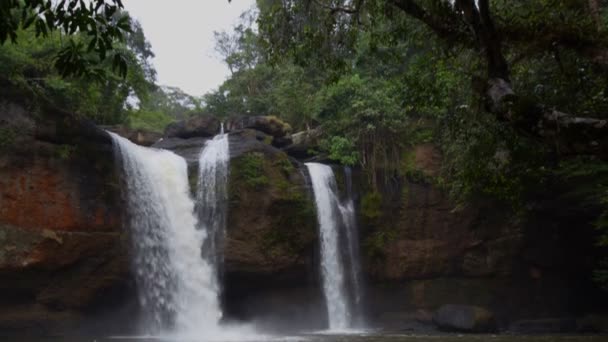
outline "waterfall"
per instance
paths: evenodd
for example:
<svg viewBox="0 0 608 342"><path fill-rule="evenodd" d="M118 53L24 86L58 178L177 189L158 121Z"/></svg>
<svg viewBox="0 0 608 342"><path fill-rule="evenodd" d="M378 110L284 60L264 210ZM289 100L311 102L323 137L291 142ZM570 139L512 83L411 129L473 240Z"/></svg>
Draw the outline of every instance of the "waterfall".
<svg viewBox="0 0 608 342"><path fill-rule="evenodd" d="M223 124L222 127L222 133L218 135L211 140L207 141L199 156L199 168L196 209L200 222L200 229L205 230L208 236L203 247L203 256L217 271L221 270L223 258L223 244L225 237L225 232L227 205L227 189L229 165L229 148L228 135L223 133ZM213 280L218 284L218 279ZM215 287L220 288L219 284Z"/></svg>
<svg viewBox="0 0 608 342"><path fill-rule="evenodd" d="M348 247L348 252L350 268L350 276L352 296L352 312L353 320L358 320L362 325L362 294L360 257L358 229L354 204L354 196L352 188L352 171L349 166L344 168L346 191L346 197L344 202L339 206L346 234L345 233Z"/></svg>
<svg viewBox="0 0 608 342"><path fill-rule="evenodd" d="M157 334L172 331L191 333L204 331L206 335L217 330L221 313L218 300L218 288L214 267L201 257L201 248L207 239L206 230L197 229L198 222L194 213L194 203L190 197L187 170L187 165L184 159L168 151L141 147L113 133L109 133L112 137L117 158L120 162L125 177L126 197L129 215L128 224L131 230L131 238L134 250L133 261L140 302L143 315L143 328L147 334Z"/></svg>
<svg viewBox="0 0 608 342"><path fill-rule="evenodd" d="M323 288L328 314L329 330L343 330L353 327L353 308L358 306L360 286L358 281L359 267L357 234L350 232L356 229L352 198L344 203L340 203L337 193L337 188L334 174L330 166L316 163L306 163L311 179L314 194L319 225L321 252L321 265ZM348 261L352 268L350 272L346 270L344 256L341 252L341 240L346 240L349 246ZM353 292L354 303L349 303L348 288ZM346 234L340 235L340 227L344 227ZM347 274L351 274L350 278Z"/></svg>

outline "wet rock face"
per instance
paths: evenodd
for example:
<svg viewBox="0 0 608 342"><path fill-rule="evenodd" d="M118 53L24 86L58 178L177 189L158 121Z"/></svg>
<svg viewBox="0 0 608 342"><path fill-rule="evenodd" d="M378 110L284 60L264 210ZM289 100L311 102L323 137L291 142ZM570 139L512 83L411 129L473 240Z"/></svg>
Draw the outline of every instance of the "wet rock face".
<svg viewBox="0 0 608 342"><path fill-rule="evenodd" d="M308 327L314 321L322 324L317 309L323 308L316 275L315 247L317 240L316 219L313 200L310 196L299 164L289 159L286 154L257 139L255 134L233 134L230 141L232 158L230 164L228 221L227 226L227 239L224 252L225 264L224 290L226 310L229 315L246 319L276 320L280 318L282 326L303 324ZM266 308L265 313L257 316L251 307ZM296 316L296 307L301 309Z"/></svg>
<svg viewBox="0 0 608 342"><path fill-rule="evenodd" d="M295 267L303 267L310 263L312 246L316 239L316 225L313 202L306 189L303 177L290 161L284 153L278 151L270 152L260 146L260 149L252 149L231 160L229 191L230 199L228 225L228 239L225 250L226 271L265 274L277 273Z"/></svg>
<svg viewBox="0 0 608 342"><path fill-rule="evenodd" d="M492 310L500 322L502 329L508 329L508 322L521 318L566 317L574 312L601 311L607 297L590 280L591 269L585 269L591 254L593 228L585 223L593 221L582 215L565 215L563 211L580 204L561 205L553 199L554 208L549 212L533 215L524 223L502 205L488 201L472 201L463 206L458 206L432 182L440 170L441 155L431 144L413 147L407 160L409 164L400 178L387 184L380 183L379 193L374 194L367 190L362 190L359 211L362 230L362 252L365 272L369 280L370 311L376 316L388 312L410 312L418 309L435 310L446 304L454 303L485 307Z"/></svg>
<svg viewBox="0 0 608 342"><path fill-rule="evenodd" d="M34 332L52 332L59 328L74 325L84 317L84 313L114 306L118 297L107 295L119 289L128 296L129 274L128 246L122 227L120 188L114 165L111 146L103 140L75 142L72 137L59 134L41 134L43 123L29 118L27 112L21 106L22 116L28 120L9 121L13 124L25 121L30 129L21 131L18 144L3 147L0 156L0 279L0 328L4 331L26 327ZM97 136L104 137L101 130Z"/></svg>
<svg viewBox="0 0 608 342"><path fill-rule="evenodd" d="M374 260L370 260L370 272L375 277L392 280L415 279L455 275L466 276L486 276L505 275L511 273L511 266L522 243L522 234L518 229L510 224L508 218L492 214L492 209L485 206L471 207L458 211L454 211L454 204L436 188L422 184L409 183L406 196L402 203L400 218L394 221L390 231L392 235L383 242L381 256Z"/></svg>
<svg viewBox="0 0 608 342"><path fill-rule="evenodd" d="M0 157L0 222L25 229L91 232L105 232L121 230L120 211L109 203L116 203L118 184L105 183L103 179L117 182L117 178L112 179L111 159L105 161L95 160L91 161L79 160L77 148L72 145L63 145L57 146L50 145L39 147L46 148L48 155L25 155L14 158L7 156ZM104 170L110 173L105 175L101 174ZM105 157L112 158L111 153Z"/></svg>
<svg viewBox="0 0 608 342"><path fill-rule="evenodd" d="M433 317L433 322L442 330L452 332L467 332L482 333L495 332L497 329L497 324L493 313L481 307L461 305L444 305L436 311Z"/></svg>
<svg viewBox="0 0 608 342"><path fill-rule="evenodd" d="M432 179L439 174L441 155L432 145L426 144L413 148L405 174L397 186L391 184L374 197L364 193L362 201L361 220L368 225L367 237L364 242L364 249L367 256L367 269L371 276L377 280L397 281L409 279L420 279L455 276L464 277L478 277L505 276L512 273L512 265L523 245L523 235L520 227L513 223L507 212L503 212L491 203L471 203L460 209L451 199L436 186L432 185Z"/></svg>

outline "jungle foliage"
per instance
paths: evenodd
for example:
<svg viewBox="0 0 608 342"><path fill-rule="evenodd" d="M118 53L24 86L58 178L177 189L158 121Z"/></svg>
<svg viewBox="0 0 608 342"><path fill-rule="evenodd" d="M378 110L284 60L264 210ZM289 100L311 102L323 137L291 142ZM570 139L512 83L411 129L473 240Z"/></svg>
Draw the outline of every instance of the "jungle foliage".
<svg viewBox="0 0 608 342"><path fill-rule="evenodd" d="M354 0L258 0L257 22L250 13L234 31L217 33L218 51L231 70L233 75L216 91L205 96L206 111L224 116L237 114L274 115L287 120L297 131L322 126L321 149L336 162L363 167L373 190L382 182L390 182L403 173L401 160L411 146L421 143L434 143L443 153L442 173L434 179L424 179L445 188L462 205L479 196L497 198L519 215L524 215L539 195L582 184L593 184L585 191L563 190L594 208L606 208L608 139L608 2L596 0L543 0L521 1L491 0ZM599 244L605 247L608 234L606 220L607 211L597 219ZM608 279L601 266L596 273L597 280Z"/></svg>
<svg viewBox="0 0 608 342"><path fill-rule="evenodd" d="M608 211L598 214L608 201L608 2L601 0L257 0L257 10L245 13L234 30L216 33L217 52L231 71L230 77L216 90L199 99L174 88L158 87L150 60L153 54L140 26L119 9L123 6L119 0L67 1L7 0L0 4L0 77L50 102L104 124L129 124L134 127L161 130L167 122L203 112L224 118L233 115L273 115L288 122L296 131L321 127L321 152L336 162L362 167L373 192L404 175L403 160L411 147L421 143L433 143L443 154L441 175L425 181L441 186L462 204L481 196L496 199L518 214L525 214L539 196L564 188L574 203L584 203L597 211L598 247L608 249ZM595 276L600 282L608 280L608 267L599 266Z"/></svg>
<svg viewBox="0 0 608 342"><path fill-rule="evenodd" d="M28 15L32 11L41 11L34 20L35 24L18 21L16 17L17 7L10 8L8 17L2 16L3 20L14 19L9 29L3 27L0 34L6 34L8 39L0 45L0 78L22 92L30 95L35 100L31 104L34 109L42 103L50 104L66 112L75 114L103 125L121 125L161 132L172 121L184 118L201 109L200 100L174 87L163 87L156 84L156 72L151 61L154 54L140 24L129 17L128 13L121 10L120 1L115 1L114 7L102 4L97 15L95 8L67 7L51 7L33 2L18 2L19 8ZM79 48L72 52L80 56L67 57L66 50ZM117 65L115 59L109 56L118 56L125 66ZM76 11L72 14L64 13L64 10ZM72 62L61 61L65 56ZM81 22L86 22L87 27L81 27ZM85 44L91 49L80 49ZM98 23L93 27L91 20ZM46 29L39 28L44 23ZM1 5L8 6L8 2Z"/></svg>

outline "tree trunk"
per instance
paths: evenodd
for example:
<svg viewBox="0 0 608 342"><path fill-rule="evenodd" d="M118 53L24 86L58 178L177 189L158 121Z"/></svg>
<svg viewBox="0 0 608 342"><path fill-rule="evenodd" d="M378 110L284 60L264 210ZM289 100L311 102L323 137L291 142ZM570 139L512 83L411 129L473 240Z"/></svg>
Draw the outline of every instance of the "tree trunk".
<svg viewBox="0 0 608 342"><path fill-rule="evenodd" d="M603 159L608 159L608 120L580 117L561 112L555 109L544 108L535 103L527 103L512 90L510 83L502 79L496 78L489 81L487 95L490 111L496 114L499 119L510 123L518 130L529 136L536 137L559 146L560 153L565 154L578 155L582 154L595 155Z"/></svg>

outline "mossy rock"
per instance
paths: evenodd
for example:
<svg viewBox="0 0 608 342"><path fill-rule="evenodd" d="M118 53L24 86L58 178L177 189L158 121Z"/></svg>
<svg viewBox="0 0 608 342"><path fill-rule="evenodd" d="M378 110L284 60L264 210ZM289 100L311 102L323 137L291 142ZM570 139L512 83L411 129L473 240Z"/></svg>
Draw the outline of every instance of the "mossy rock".
<svg viewBox="0 0 608 342"><path fill-rule="evenodd" d="M248 272L269 272L292 267L298 264L316 240L316 219L313 202L307 191L304 178L297 168L282 151L261 149L246 152L231 160L229 188L230 203L228 223L228 244L227 248L228 272L233 268L238 269L246 267Z"/></svg>
<svg viewBox="0 0 608 342"><path fill-rule="evenodd" d="M231 171L231 184L235 185L230 187L236 190L231 192L231 194L235 194L238 186L239 188L244 186L251 190L259 191L268 186L270 181L265 171L265 160L263 152L252 152L243 155L230 163L232 164Z"/></svg>

